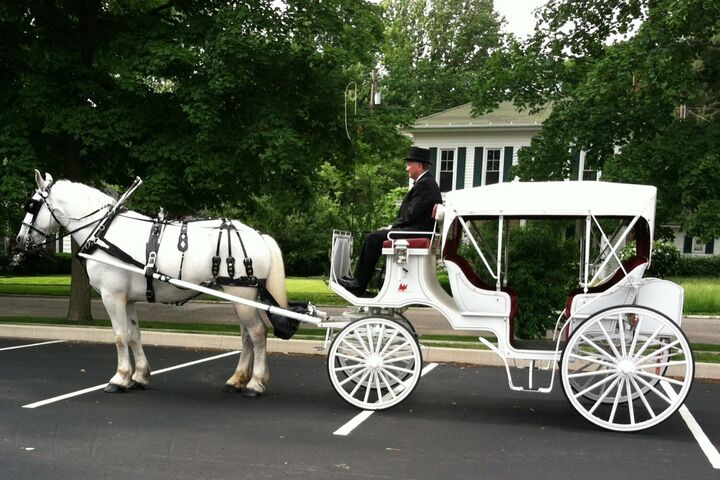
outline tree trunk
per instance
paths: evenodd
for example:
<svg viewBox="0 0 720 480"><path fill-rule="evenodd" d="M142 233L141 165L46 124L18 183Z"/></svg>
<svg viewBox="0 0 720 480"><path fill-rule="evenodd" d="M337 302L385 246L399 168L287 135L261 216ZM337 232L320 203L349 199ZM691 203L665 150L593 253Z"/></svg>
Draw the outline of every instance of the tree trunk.
<svg viewBox="0 0 720 480"><path fill-rule="evenodd" d="M72 239L71 248L73 258L71 270L71 284L70 301L67 316L68 321L80 324L92 324L93 320L91 310L91 289L86 271L77 256L79 245Z"/></svg>

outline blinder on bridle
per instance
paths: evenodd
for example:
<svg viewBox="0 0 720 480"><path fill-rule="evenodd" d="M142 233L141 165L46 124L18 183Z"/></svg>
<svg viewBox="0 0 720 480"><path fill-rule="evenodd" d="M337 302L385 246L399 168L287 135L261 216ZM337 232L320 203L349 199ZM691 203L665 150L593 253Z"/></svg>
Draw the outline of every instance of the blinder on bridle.
<svg viewBox="0 0 720 480"><path fill-rule="evenodd" d="M24 207L25 213L31 215L30 221L28 222L23 221L22 224L28 227L29 231L35 231L44 237L48 237L48 232L43 231L36 227L35 223L40 210L43 204L47 204L47 198L49 195L52 184L50 184L43 190L36 190L35 194L26 201ZM52 208L48 205L51 215L55 218Z"/></svg>

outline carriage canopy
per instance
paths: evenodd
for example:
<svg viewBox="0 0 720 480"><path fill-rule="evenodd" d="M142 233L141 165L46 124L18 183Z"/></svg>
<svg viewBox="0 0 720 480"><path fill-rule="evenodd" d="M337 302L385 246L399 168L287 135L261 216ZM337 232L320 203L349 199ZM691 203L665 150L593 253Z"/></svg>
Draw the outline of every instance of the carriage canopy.
<svg viewBox="0 0 720 480"><path fill-rule="evenodd" d="M532 217L536 216L549 217L643 217L649 225L652 239L657 191L655 186L602 182L579 182L561 181L559 182L513 182L453 191L447 193L445 209L444 237L456 217Z"/></svg>

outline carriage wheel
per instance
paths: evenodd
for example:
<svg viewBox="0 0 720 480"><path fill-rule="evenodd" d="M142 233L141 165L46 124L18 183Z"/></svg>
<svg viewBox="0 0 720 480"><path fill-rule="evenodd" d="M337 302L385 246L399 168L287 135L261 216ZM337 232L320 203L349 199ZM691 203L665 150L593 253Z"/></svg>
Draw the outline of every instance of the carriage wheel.
<svg viewBox="0 0 720 480"><path fill-rule="evenodd" d="M694 362L687 338L677 324L661 313L644 307L622 306L607 309L597 313L586 320L573 332L563 353L560 367L564 393L576 410L588 420L604 428L619 431L639 431L661 423L682 405L690 389L694 371Z"/></svg>
<svg viewBox="0 0 720 480"><path fill-rule="evenodd" d="M370 410L379 410L388 408L400 402L412 393L420 378L422 366L422 359L419 345L415 336L407 327L391 319L379 317L371 317L358 320L349 324L335 337L328 354L328 371L332 385L340 396L349 403L360 408Z"/></svg>

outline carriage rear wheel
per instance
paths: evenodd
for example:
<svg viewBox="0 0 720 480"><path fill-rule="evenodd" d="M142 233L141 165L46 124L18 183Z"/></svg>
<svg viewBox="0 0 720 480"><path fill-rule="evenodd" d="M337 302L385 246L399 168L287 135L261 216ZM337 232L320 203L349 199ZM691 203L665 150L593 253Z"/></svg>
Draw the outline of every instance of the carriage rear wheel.
<svg viewBox="0 0 720 480"><path fill-rule="evenodd" d="M347 402L359 408L370 410L381 410L394 406L410 395L418 383L421 375L422 365L421 351L414 333L404 325L390 318L370 317L357 320L349 324L335 337L328 354L328 373L332 384L337 393Z"/></svg>
<svg viewBox="0 0 720 480"><path fill-rule="evenodd" d="M662 313L644 307L621 306L607 309L597 313L586 320L573 332L563 353L560 368L564 393L570 402L582 416L601 427L618 431L639 431L661 423L682 405L690 389L694 372L694 361L688 340L678 325Z"/></svg>

